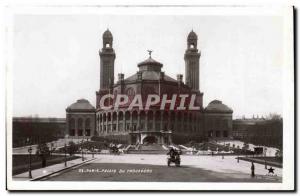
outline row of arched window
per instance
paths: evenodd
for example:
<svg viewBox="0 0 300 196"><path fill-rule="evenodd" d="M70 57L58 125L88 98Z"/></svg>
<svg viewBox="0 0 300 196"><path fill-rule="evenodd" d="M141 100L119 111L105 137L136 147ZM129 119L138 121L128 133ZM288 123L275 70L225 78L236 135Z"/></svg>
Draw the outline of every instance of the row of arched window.
<svg viewBox="0 0 300 196"><path fill-rule="evenodd" d="M99 133L103 132L128 131L138 131L145 130L149 131L160 130L168 131L182 130L188 132L196 132L200 128L199 115L196 113L191 113L175 111L168 112L154 111L150 110L146 112L142 110L139 114L138 111L133 111L132 113L128 111L124 112L122 111L116 112L98 113L96 119L97 117L97 129Z"/></svg>
<svg viewBox="0 0 300 196"><path fill-rule="evenodd" d="M122 111L116 112L98 113L97 116L97 122L116 121L118 117L118 120L130 120L130 118L137 119L139 115L140 117L141 118L145 118L147 115L148 120L156 119L160 119L162 115L164 120L168 119L169 118L174 121L175 117L175 115L177 120L191 121L197 121L198 115L193 113L184 112L176 111L168 112L154 111L150 110L146 112L142 110L139 114L138 111L133 111L132 113L128 111L124 112Z"/></svg>

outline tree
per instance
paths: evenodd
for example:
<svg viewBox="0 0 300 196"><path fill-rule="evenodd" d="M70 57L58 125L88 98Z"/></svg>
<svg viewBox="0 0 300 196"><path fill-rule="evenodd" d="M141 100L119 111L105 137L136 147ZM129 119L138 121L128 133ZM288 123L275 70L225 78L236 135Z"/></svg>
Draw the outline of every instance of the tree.
<svg viewBox="0 0 300 196"><path fill-rule="evenodd" d="M78 145L76 145L72 140L71 142L70 140L69 145L67 149L69 155L71 156L75 154L78 150Z"/></svg>
<svg viewBox="0 0 300 196"><path fill-rule="evenodd" d="M42 143L38 144L37 148L36 155L40 157L42 161L42 167L46 167L46 162L47 158L50 154L50 152L49 148L46 143Z"/></svg>
<svg viewBox="0 0 300 196"><path fill-rule="evenodd" d="M282 119L281 115L279 114L274 113L270 113L267 117L268 120L279 121L283 120Z"/></svg>

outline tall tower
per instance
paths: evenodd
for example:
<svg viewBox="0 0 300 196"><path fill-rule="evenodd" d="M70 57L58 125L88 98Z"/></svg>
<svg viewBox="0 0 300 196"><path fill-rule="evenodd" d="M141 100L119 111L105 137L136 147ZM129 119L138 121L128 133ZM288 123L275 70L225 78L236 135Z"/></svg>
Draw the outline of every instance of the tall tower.
<svg viewBox="0 0 300 196"><path fill-rule="evenodd" d="M99 51L100 61L100 89L109 89L110 86L114 84L114 63L116 55L115 54L113 47L113 37L110 31L107 29L103 34L102 39L103 37L103 46L101 51Z"/></svg>
<svg viewBox="0 0 300 196"><path fill-rule="evenodd" d="M187 39L187 48L185 52L184 58L185 62L185 81L186 85L187 85L194 90L199 90L199 66L200 52L198 52L197 45L197 39L198 41L197 35L195 32L191 31L188 36Z"/></svg>

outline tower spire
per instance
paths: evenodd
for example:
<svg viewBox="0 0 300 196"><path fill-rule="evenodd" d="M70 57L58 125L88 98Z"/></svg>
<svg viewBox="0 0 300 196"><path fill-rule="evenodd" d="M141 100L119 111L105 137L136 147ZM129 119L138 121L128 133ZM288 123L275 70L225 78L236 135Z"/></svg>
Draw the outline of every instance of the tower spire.
<svg viewBox="0 0 300 196"><path fill-rule="evenodd" d="M115 52L113 48L113 38L112 34L107 27L107 30L103 33L102 37L103 41L103 46L101 50L99 51L100 61L100 89L109 89L114 83L114 66L115 56L116 58Z"/></svg>
<svg viewBox="0 0 300 196"><path fill-rule="evenodd" d="M198 37L196 33L192 30L188 35L187 40L187 48L184 56L185 64L185 83L193 90L199 90L199 66L200 52L198 52L197 45Z"/></svg>
<svg viewBox="0 0 300 196"><path fill-rule="evenodd" d="M149 54L149 58L151 58L151 53L152 55L153 50L147 50L148 54Z"/></svg>

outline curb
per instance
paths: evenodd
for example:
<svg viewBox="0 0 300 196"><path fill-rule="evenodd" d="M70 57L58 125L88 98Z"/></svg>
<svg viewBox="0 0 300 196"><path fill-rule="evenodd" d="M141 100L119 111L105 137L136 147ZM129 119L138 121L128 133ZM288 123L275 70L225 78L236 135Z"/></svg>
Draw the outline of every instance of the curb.
<svg viewBox="0 0 300 196"><path fill-rule="evenodd" d="M252 162L263 165L267 164L266 165L278 168L283 168L283 165L279 163L270 162L266 161L266 162L263 160L258 160L256 159L252 160L251 158L239 157L239 161L240 160L248 162Z"/></svg>
<svg viewBox="0 0 300 196"><path fill-rule="evenodd" d="M89 162L96 160L96 158L92 158L92 159L84 161L85 162L78 163L74 165L60 169L54 172L44 175L39 176L28 181L35 181L40 180L44 178L48 177L54 174L67 170L77 166L82 165Z"/></svg>

